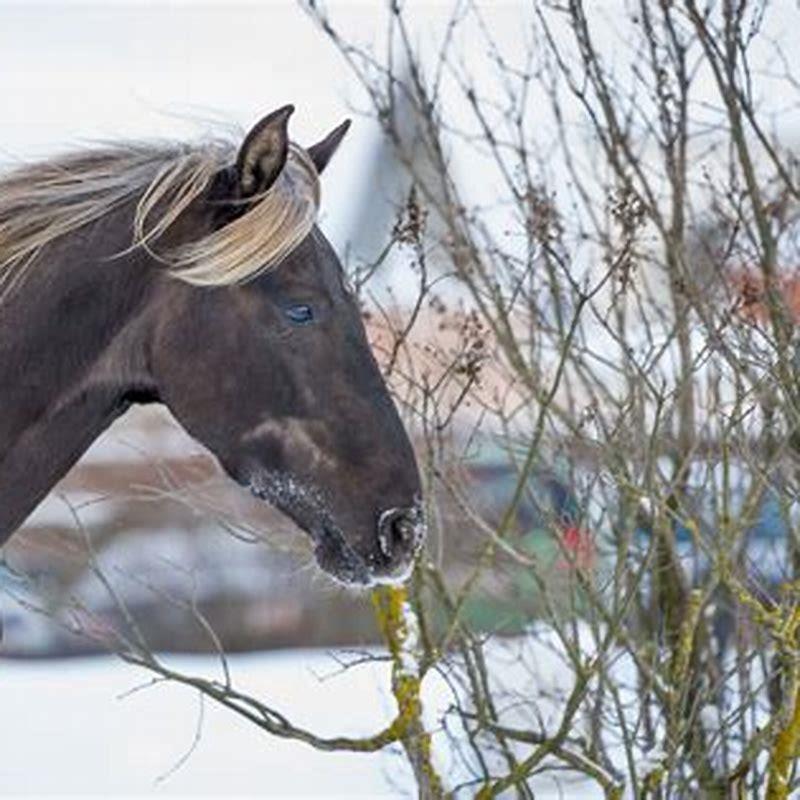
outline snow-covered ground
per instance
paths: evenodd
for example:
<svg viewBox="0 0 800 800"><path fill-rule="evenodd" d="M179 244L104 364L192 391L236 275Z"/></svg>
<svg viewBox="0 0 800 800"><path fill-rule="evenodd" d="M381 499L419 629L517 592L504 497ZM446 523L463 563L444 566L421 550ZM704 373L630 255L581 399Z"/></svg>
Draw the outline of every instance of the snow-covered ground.
<svg viewBox="0 0 800 800"><path fill-rule="evenodd" d="M234 714L207 701L201 706L196 692L178 685L158 685L128 694L130 690L149 681L148 674L110 657L59 661L0 661L0 795L44 794L110 796L239 796L282 797L313 796L329 798L412 797L410 776L401 758L385 753L373 755L321 753L303 744L277 740ZM284 711L296 722L323 734L347 733L358 735L376 731L392 717L385 666L373 663L329 678L339 667L332 656L319 650L235 656L229 660L237 685ZM219 665L208 657L180 657L169 662L190 673L212 675ZM174 768L193 746L201 713L203 718L196 747L181 766Z"/></svg>
<svg viewBox="0 0 800 800"><path fill-rule="evenodd" d="M248 721L177 683L152 685L150 673L107 656L66 660L0 661L0 796L56 795L119 797L217 796L226 797L412 798L416 795L412 775L402 756L392 749L375 754L330 753L268 735ZM373 734L392 720L396 708L389 692L389 665L384 661L370 660L342 671L341 663L356 655L312 649L229 656L228 663L235 688L286 714L291 721L322 736ZM494 663L491 672L499 690L511 688L522 693L525 707L547 728L555 727L563 693L570 680L552 636L540 635L533 639L497 641L486 656ZM446 681L431 671L422 685L426 725L433 734L434 764L451 789L470 777L469 768L435 720L441 720L454 698ZM558 770L537 777L532 784L540 800L577 796L586 800L601 796L594 785ZM185 674L213 678L221 677L219 660L207 656L167 657L167 664ZM520 722L521 706L504 717L509 724ZM457 797L470 798L474 789L463 788ZM451 734L458 734L455 725L447 724Z"/></svg>
<svg viewBox="0 0 800 800"><path fill-rule="evenodd" d="M151 684L151 674L108 656L66 660L0 661L0 796L41 795L167 797L173 796L369 798L414 798L414 781L403 757L391 750L375 754L328 753L268 735L248 721L179 684ZM342 671L341 662L355 655L314 649L231 656L228 661L235 687L286 714L296 724L322 735L365 735L377 732L392 720L395 707L389 693L388 664L372 661ZM553 700L563 689L558 655L544 643L511 642L495 647L491 658L497 662L493 671L500 684L511 682L520 689L551 697L535 704L545 725L555 722ZM422 685L427 724L434 734L434 763L451 787L468 777L444 734L430 723L441 718L453 697L443 680L430 672ZM587 799L599 796L594 786L560 772L541 776L534 782L538 798L579 797ZM186 674L219 677L219 661L207 656L169 657L168 664ZM470 788L458 793L459 798L472 796Z"/></svg>

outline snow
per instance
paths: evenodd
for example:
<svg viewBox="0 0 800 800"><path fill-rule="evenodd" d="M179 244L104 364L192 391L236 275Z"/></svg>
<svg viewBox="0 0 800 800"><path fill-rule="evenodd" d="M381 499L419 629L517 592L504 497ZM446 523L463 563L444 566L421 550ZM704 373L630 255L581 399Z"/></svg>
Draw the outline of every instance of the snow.
<svg viewBox="0 0 800 800"><path fill-rule="evenodd" d="M154 686L128 694L130 690L149 681L149 674L109 656L65 661L0 662L0 707L5 722L0 728L0 785L4 796L58 793L86 796L256 795L273 797L409 797L410 776L401 759L390 754L325 754L302 744L279 740L227 710L205 700L200 740L184 764L170 772L193 744L201 707L197 692L175 684ZM293 652L231 656L229 663L237 685L287 713L292 720L322 734L370 734L386 724L392 717L386 664L369 664L331 677L339 668L332 655L318 651ZM192 674L218 674L219 663L208 657L169 658L170 664Z"/></svg>
<svg viewBox="0 0 800 800"><path fill-rule="evenodd" d="M419 620L410 603L404 602L402 606L401 615L405 625L405 636L401 644L400 653L400 670L403 675L416 678L420 676L420 665L418 655L420 651L420 641Z"/></svg>
<svg viewBox="0 0 800 800"><path fill-rule="evenodd" d="M0 706L5 724L0 727L0 790L4 796L62 795L118 797L229 796L356 798L414 798L413 777L403 758L392 748L375 754L328 753L266 734L247 720L178 684L149 685L151 674L111 656L44 661L0 661ZM228 663L236 688L254 696L319 735L369 735L385 727L392 719L396 708L390 693L389 660L371 661L342 671L340 663L356 654L313 649L229 656ZM538 712L552 719L568 673L549 642L498 644L488 656L497 661L493 675L526 690L543 678L551 689ZM429 672L422 685L426 729L433 731L434 763L450 787L470 777L465 765L438 724L454 699L446 681L435 672ZM599 797L595 786L560 773L537 777L532 784L541 800L566 796ZM169 656L168 665L184 673L212 679L221 677L220 662L211 656ZM524 661L535 651L536 671L519 673ZM450 719L450 734L460 735ZM200 720L200 735L193 749ZM457 796L470 797L469 789Z"/></svg>
<svg viewBox="0 0 800 800"><path fill-rule="evenodd" d="M414 781L407 763L397 747L373 754L329 753L267 734L247 720L177 683L151 684L151 674L108 656L67 660L29 661L0 660L0 706L5 724L0 729L0 791L4 796L57 795L120 797L219 796L318 797L415 797ZM385 728L395 715L389 659L369 660L343 671L342 664L366 654L349 651L289 650L229 656L228 663L235 688L286 715L295 724L322 736L368 736ZM493 695L503 726L525 730L555 732L574 682L574 672L557 632L540 623L521 636L490 641L484 649ZM440 670L429 670L422 683L423 726L431 733L433 762L448 789L458 787L457 800L474 797L476 766L457 713L455 691L465 704L467 681L455 656ZM601 798L600 786L548 759L548 770L531 778L530 785L540 800L564 797ZM616 684L628 731L636 730L639 710L634 665L626 653L606 652L607 677ZM219 660L210 656L166 656L166 665L186 675L221 681L223 674ZM658 720L653 750L637 740L634 747L639 767L656 766L662 757L663 720ZM626 778L623 736L610 729L606 743L609 760ZM575 631L584 664L596 650L598 632L579 622ZM506 774L506 764L488 736L480 735L484 757L493 775ZM709 733L719 730L718 710L703 708L702 720ZM585 714L577 714L570 733L577 738L587 733ZM520 760L531 753L530 745L515 744L511 747ZM728 671L731 697L737 694L736 672ZM753 683L764 681L754 663Z"/></svg>

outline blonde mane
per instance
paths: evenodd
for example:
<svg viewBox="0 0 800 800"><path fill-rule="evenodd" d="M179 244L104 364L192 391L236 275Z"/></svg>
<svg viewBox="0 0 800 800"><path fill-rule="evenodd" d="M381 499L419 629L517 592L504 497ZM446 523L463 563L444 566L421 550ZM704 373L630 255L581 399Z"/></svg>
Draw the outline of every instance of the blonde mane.
<svg viewBox="0 0 800 800"><path fill-rule="evenodd" d="M162 251L157 244L191 203L208 191L218 171L235 163L235 149L227 143L215 142L196 146L130 144L78 153L19 168L0 179L0 298L22 277L45 245L102 218L123 204L137 200L129 245L123 252L142 247L159 259L176 278L196 285L217 286L244 282L275 266L306 237L314 225L320 201L319 177L308 153L292 142L286 165L275 182L264 194L247 200L248 209L228 224L201 237Z"/></svg>

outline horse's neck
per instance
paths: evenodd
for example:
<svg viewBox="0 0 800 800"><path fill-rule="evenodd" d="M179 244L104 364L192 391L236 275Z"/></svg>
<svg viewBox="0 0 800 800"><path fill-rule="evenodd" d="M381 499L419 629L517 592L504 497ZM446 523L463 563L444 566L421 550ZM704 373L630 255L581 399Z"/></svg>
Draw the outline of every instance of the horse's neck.
<svg viewBox="0 0 800 800"><path fill-rule="evenodd" d="M92 251L98 245L89 234L75 242L66 242L43 253L40 264L33 265L22 284L0 307L0 516L0 544L5 541L100 434L126 408L126 393L143 388L140 384L146 380L136 360L146 359L140 319L143 312L146 269L137 269L133 258L110 264L92 260Z"/></svg>

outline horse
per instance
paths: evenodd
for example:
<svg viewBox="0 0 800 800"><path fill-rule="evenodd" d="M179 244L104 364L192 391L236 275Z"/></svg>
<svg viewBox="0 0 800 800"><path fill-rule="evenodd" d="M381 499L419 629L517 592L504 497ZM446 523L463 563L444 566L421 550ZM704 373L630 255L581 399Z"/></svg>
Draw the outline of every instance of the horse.
<svg viewBox="0 0 800 800"><path fill-rule="evenodd" d="M4 543L105 428L133 404L163 403L187 433L211 451L229 477L286 515L310 536L318 566L339 582L360 587L405 579L424 536L420 475L412 446L367 340L357 299L350 291L340 260L316 223L320 201L320 176L348 130L349 119L307 150L289 139L288 122L294 108L288 104L261 119L237 147L225 141L190 143L111 143L16 167L0 177L0 546Z"/></svg>

